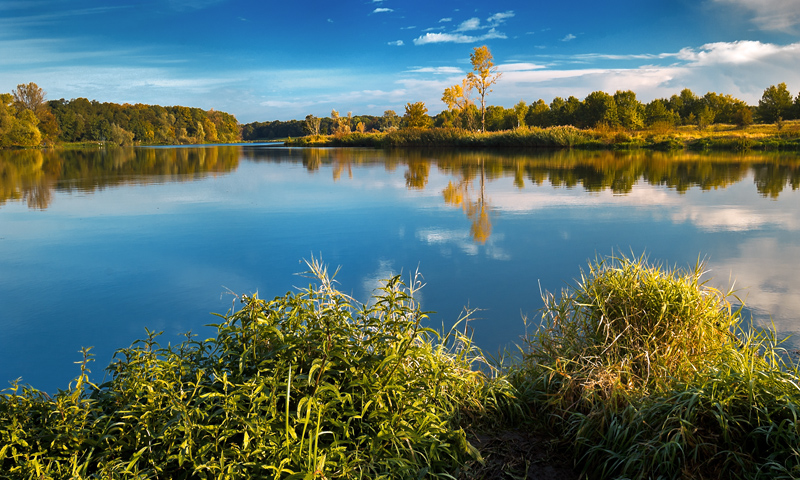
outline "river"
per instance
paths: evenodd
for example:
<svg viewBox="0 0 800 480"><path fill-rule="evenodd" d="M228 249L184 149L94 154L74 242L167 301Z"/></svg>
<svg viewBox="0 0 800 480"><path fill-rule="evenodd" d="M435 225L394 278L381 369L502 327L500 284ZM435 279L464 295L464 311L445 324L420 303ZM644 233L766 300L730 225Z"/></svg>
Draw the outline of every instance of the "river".
<svg viewBox="0 0 800 480"><path fill-rule="evenodd" d="M465 308L476 309L470 323L476 343L490 355L516 346L527 330L535 328L542 291L556 291L573 282L590 260L615 253L647 256L653 262L686 267L705 260L710 283L725 289L733 284L749 315L761 326L773 323L782 337L800 331L800 160L797 154L730 154L582 151L497 151L318 149L287 148L270 145L0 151L0 389L14 379L52 393L79 375L80 347L93 346L92 378L100 382L115 350L145 336L145 328L162 332L161 343L178 343L189 330L204 339L214 334L209 325L234 305L232 292L271 298L306 284L304 259L321 258L336 274L340 289L365 302L381 280L398 273L406 279L419 270L426 284L418 296L434 327L447 329ZM791 337L786 345L795 349L800 343Z"/></svg>

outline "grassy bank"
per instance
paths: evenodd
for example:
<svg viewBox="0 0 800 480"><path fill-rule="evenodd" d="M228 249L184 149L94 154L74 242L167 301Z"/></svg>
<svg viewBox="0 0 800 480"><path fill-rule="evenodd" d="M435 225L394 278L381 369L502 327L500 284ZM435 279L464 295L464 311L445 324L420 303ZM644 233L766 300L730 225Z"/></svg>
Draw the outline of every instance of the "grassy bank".
<svg viewBox="0 0 800 480"><path fill-rule="evenodd" d="M157 332L117 353L109 369L113 379L102 385L90 384L84 361L81 375L66 389L52 396L17 384L0 396L0 470L6 478L490 478L508 474L530 479L552 459L534 455L544 444L573 456L577 468L595 478L795 478L800 474L798 369L787 361L770 335L741 331L739 313L731 309L726 295L702 284L700 267L687 271L658 268L641 259L609 258L592 263L575 286L548 297L541 328L521 347L522 356L501 369L489 366L479 351L455 329L443 337L424 326L426 317L413 298L417 283L406 286L397 278L390 279L367 306L336 290L323 265L310 261L311 286L269 301L242 296L240 309L221 317L216 336L202 342L190 336L180 345L159 345ZM536 432L556 437L554 441L529 441Z"/></svg>
<svg viewBox="0 0 800 480"><path fill-rule="evenodd" d="M783 122L780 127L773 125L756 125L742 128L728 125L717 125L701 130L694 126L672 127L657 127L634 132L610 128L587 129L583 130L568 126L541 128L522 128L505 131L484 133L453 129L404 129L386 133L382 132L311 136L287 139L285 144L292 146L333 146L382 148L403 147L495 148L500 147L606 149L639 149L674 150L679 149L736 151L753 150L776 151L800 151L800 121Z"/></svg>

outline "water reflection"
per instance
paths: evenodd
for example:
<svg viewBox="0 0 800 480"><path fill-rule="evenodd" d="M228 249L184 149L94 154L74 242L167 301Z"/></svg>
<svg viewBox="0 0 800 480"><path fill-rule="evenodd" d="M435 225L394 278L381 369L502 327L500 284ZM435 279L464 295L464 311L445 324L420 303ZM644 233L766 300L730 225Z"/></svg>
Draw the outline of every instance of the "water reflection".
<svg viewBox="0 0 800 480"><path fill-rule="evenodd" d="M81 150L0 150L0 205L10 201L20 201L35 209L46 209L52 202L53 190L90 192L110 186L192 180L213 173L231 172L239 166L240 158L255 162L301 163L309 173L316 173L324 167L330 167L333 180L352 179L354 166L381 164L389 173L400 166L405 167L404 177L407 188L421 191L427 189L432 167L454 178L440 193L446 205L460 207L471 223L471 238L482 245L491 235L493 210L486 192L486 183L505 177L512 177L514 186L523 191L527 185L541 186L547 183L556 188L579 188L596 193L609 191L616 195L630 195L637 184L664 186L682 194L695 187L702 190L723 189L740 182L752 174L756 189L761 196L775 199L786 189L797 190L800 186L800 159L797 155L776 153L712 154L638 151L630 152L559 150L539 152L406 150L382 151L367 149L301 149L261 148L250 146L211 146L194 148L128 148ZM727 216L718 211L715 222L723 226L732 221L740 223L747 218L746 212L729 211Z"/></svg>
<svg viewBox="0 0 800 480"><path fill-rule="evenodd" d="M111 186L192 180L202 177L210 173L226 173L237 168L240 157L240 146L216 146L204 148L130 148L62 150L0 150L0 205L10 201L23 201L32 209L47 209L52 202L53 190L91 192Z"/></svg>

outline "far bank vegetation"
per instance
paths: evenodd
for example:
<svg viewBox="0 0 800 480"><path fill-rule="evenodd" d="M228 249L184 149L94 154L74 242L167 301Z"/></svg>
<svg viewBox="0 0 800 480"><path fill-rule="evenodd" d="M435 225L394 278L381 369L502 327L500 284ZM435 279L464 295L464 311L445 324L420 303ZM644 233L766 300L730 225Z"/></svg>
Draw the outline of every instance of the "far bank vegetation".
<svg viewBox="0 0 800 480"><path fill-rule="evenodd" d="M653 148L668 149L688 147L699 149L717 148L733 150L760 149L799 149L800 143L800 94L793 98L785 83L768 87L755 107L730 95L710 92L700 96L686 88L668 98L655 99L643 104L632 90L618 90L613 95L602 91L592 92L583 99L555 97L549 104L542 99L529 104L522 100L512 107L486 105L486 97L501 76L493 62L491 52L484 46L474 49L471 59L473 70L458 84L445 89L441 98L447 109L432 117L419 112L428 110L422 102L408 103L403 117L388 109L383 116L350 116L351 122L344 124L309 115L305 121L252 123L243 126L243 139L248 140L292 137L290 144L360 145L367 146L440 146L486 147L499 146L524 147ZM317 129L308 128L309 121L316 122ZM470 98L474 90L478 99Z"/></svg>
<svg viewBox="0 0 800 480"><path fill-rule="evenodd" d="M164 107L156 105L103 103L85 98L46 100L46 93L37 83L19 84L14 92L0 94L0 147L32 147L62 143L99 143L109 145L227 143L240 141L240 125L234 116L224 112L179 106Z"/></svg>

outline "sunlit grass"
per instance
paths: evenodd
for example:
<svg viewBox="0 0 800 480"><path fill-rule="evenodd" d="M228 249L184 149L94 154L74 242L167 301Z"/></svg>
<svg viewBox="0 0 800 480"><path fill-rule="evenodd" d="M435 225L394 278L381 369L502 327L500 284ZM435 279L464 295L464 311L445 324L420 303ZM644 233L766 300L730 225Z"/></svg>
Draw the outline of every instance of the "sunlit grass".
<svg viewBox="0 0 800 480"><path fill-rule="evenodd" d="M527 340L523 365L518 367L516 384L527 392L542 420L558 430L564 439L576 449L579 466L593 478L796 478L800 473L800 433L797 416L800 403L799 372L771 331L743 331L740 310L733 310L729 301L732 294L714 289L702 281L702 262L687 271L648 263L645 258L616 257L592 262L576 284L557 296L547 295L541 328Z"/></svg>
<svg viewBox="0 0 800 480"><path fill-rule="evenodd" d="M504 147L608 149L637 149L642 148L672 150L688 148L696 150L800 150L800 121L784 121L781 126L757 124L745 127L717 124L701 129L694 125L681 126L657 125L633 131L603 125L589 129L580 129L570 126L559 126L543 128L533 127L522 127L511 130L491 132L480 132L449 128L411 129L402 129L387 133L380 132L311 136L287 140L285 144L295 146L350 146L373 147L447 147L470 148Z"/></svg>
<svg viewBox="0 0 800 480"><path fill-rule="evenodd" d="M3 478L370 478L451 478L466 460L480 458L459 426L459 419L483 415L487 376L471 364L481 358L468 339L454 331L444 338L424 326L425 314L413 298L416 281L407 287L397 276L387 281L370 305L362 305L337 290L324 265L314 261L308 263L315 283L297 292L266 301L254 296L241 297L242 309L222 317L216 337L201 342L189 336L180 345L159 345L157 332L117 353L109 369L113 380L97 387L89 382L85 371L70 387L51 397L32 388L15 386L0 398L0 471Z"/></svg>

